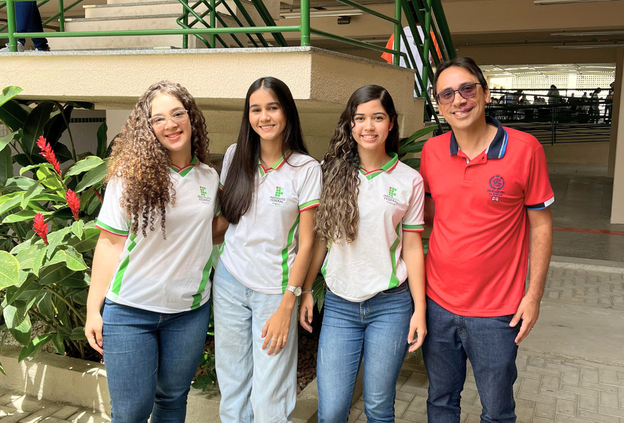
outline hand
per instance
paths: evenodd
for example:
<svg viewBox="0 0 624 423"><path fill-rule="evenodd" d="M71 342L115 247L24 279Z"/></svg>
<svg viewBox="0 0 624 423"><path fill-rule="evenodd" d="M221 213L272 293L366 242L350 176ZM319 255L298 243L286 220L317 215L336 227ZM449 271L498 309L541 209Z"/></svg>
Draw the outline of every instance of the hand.
<svg viewBox="0 0 624 423"><path fill-rule="evenodd" d="M510 327L514 327L522 320L520 331L515 339L515 343L518 345L526 338L538 319L540 308L540 301L526 295L525 295L521 301L515 314L510 323Z"/></svg>
<svg viewBox="0 0 624 423"><path fill-rule="evenodd" d="M90 346L95 350L101 354L103 354L103 350L102 331L103 323L101 315L98 311L97 313L89 314L87 316L87 320L85 324L85 335L88 341Z"/></svg>
<svg viewBox="0 0 624 423"><path fill-rule="evenodd" d="M286 345L288 338L290 322L292 311L280 305L278 309L268 320L262 330L262 338L264 338L264 342L262 346L263 351L268 347L268 355L276 355Z"/></svg>
<svg viewBox="0 0 624 423"><path fill-rule="evenodd" d="M299 309L299 320L302 327L310 333L314 332L312 326L314 301L313 296L310 292L302 294Z"/></svg>
<svg viewBox="0 0 624 423"><path fill-rule="evenodd" d="M416 351L421 347L425 337L427 333L426 324L425 310L416 310L413 314L410 321L410 327L408 335L408 343L410 346L408 351L412 353Z"/></svg>

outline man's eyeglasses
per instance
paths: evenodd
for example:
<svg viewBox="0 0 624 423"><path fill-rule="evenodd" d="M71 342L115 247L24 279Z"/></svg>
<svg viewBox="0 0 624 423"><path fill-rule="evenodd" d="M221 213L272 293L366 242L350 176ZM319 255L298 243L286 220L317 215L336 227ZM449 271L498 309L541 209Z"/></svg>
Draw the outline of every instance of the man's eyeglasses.
<svg viewBox="0 0 624 423"><path fill-rule="evenodd" d="M167 120L171 119L172 122L178 125L185 123L188 117L188 111L184 110L178 110L171 115L166 117L164 116L155 116L149 119L149 122L153 129L160 129L166 125Z"/></svg>
<svg viewBox="0 0 624 423"><path fill-rule="evenodd" d="M444 90L436 95L436 99L438 104L445 105L452 103L454 100L456 92L460 94L464 99L472 98L476 96L477 88L481 83L471 83L469 84L465 84L461 86L458 90L448 89Z"/></svg>

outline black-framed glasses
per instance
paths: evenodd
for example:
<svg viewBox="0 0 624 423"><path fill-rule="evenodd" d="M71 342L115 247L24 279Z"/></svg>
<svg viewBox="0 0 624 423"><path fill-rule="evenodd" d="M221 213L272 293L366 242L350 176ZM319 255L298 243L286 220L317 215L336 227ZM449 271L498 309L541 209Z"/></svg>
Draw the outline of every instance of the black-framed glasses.
<svg viewBox="0 0 624 423"><path fill-rule="evenodd" d="M168 119L174 123L178 125L185 123L188 117L188 111L183 109L175 111L172 115L166 117L161 115L155 116L149 119L150 126L155 129L159 129L165 126Z"/></svg>
<svg viewBox="0 0 624 423"><path fill-rule="evenodd" d="M476 96L477 88L481 83L470 83L460 86L458 90L448 89L444 90L436 95L436 99L438 103L442 105L446 105L452 103L455 97L455 93L459 93L461 97L465 99L472 98Z"/></svg>

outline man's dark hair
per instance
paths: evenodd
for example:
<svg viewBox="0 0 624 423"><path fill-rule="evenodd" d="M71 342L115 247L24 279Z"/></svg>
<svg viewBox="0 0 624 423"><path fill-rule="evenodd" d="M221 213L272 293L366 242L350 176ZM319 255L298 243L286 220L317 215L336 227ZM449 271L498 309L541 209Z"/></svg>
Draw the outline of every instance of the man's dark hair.
<svg viewBox="0 0 624 423"><path fill-rule="evenodd" d="M438 67L434 76L433 85L433 90L434 98L437 94L437 82L440 75L443 71L451 67L458 67L466 70L477 78L479 82L483 89L487 89L488 87L486 80L481 70L474 60L468 57L457 57L457 58L441 63Z"/></svg>

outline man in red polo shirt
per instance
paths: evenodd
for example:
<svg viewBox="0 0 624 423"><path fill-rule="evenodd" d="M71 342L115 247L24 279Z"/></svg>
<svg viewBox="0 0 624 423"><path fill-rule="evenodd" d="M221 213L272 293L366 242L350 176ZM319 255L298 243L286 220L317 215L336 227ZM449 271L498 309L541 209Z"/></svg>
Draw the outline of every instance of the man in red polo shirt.
<svg viewBox="0 0 624 423"><path fill-rule="evenodd" d="M529 333L537 320L552 248L552 221L549 207L554 201L543 148L533 136L501 125L497 120L485 117L485 105L490 102L490 93L481 71L471 58L458 58L439 65L434 78L434 93L441 113L453 131L429 140L424 146L421 159L421 172L427 197L425 203L425 222L433 225L426 262L427 326L429 331L423 345L424 360L429 376L428 418L430 423L460 423L460 396L466 376L466 359L470 360L483 407L481 422L516 422L513 388L517 375L515 362L518 345ZM528 290L525 286L529 258L530 265Z"/></svg>

